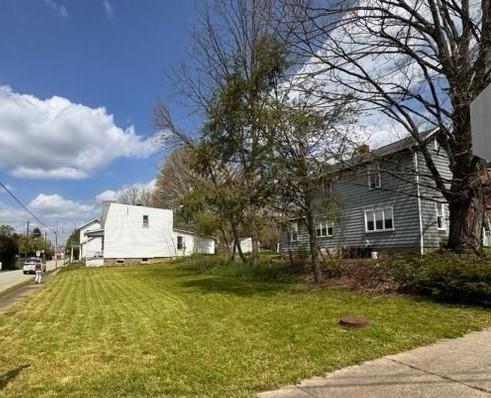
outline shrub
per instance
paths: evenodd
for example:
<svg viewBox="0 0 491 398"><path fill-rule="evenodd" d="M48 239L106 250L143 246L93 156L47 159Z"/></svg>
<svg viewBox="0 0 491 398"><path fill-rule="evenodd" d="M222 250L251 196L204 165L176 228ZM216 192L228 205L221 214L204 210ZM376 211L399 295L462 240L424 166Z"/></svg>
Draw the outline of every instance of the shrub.
<svg viewBox="0 0 491 398"><path fill-rule="evenodd" d="M424 294L440 299L450 301L460 301L491 306L491 259L487 257L479 257L470 255L442 254L441 253L392 262L390 268L392 276L400 285L400 290Z"/></svg>
<svg viewBox="0 0 491 398"><path fill-rule="evenodd" d="M397 290L386 263L375 260L367 259L335 259L325 262L323 267L324 275L328 278L343 279L346 285L353 289L377 292L387 292Z"/></svg>

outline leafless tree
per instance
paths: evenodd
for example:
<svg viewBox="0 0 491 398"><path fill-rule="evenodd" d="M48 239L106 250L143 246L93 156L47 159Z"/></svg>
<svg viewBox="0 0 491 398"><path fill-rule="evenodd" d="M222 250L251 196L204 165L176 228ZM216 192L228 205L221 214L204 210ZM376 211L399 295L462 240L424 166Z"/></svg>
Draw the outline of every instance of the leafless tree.
<svg viewBox="0 0 491 398"><path fill-rule="evenodd" d="M118 197L118 202L126 204L135 205L148 206L152 206L152 190L147 188L143 186L135 185L131 185L123 190Z"/></svg>
<svg viewBox="0 0 491 398"><path fill-rule="evenodd" d="M210 155L205 172L230 205L231 226L236 234L247 230L251 232L253 243L252 264L258 258L258 231L260 230L270 186L266 158L271 155L270 124L267 108L270 98L276 94L275 89L280 83L278 78L286 61L283 57L283 42L277 40L279 25L271 17L273 0L214 0L206 3L191 38L191 56L186 64L178 67L174 76L178 93L193 109L198 110L205 120L200 132L191 136L195 139L199 137L201 149L206 148ZM176 131L181 141L187 145L191 144L190 136L183 134L169 120L169 115L161 105L157 111L157 126L167 126L166 131Z"/></svg>
<svg viewBox="0 0 491 398"><path fill-rule="evenodd" d="M352 110L347 102L334 102L330 107L325 106L321 111L315 109L308 103L287 103L279 105L278 119L282 121L276 137L276 144L277 156L275 160L275 192L279 198L278 203L283 203L282 213L286 216L287 222L292 217L305 225L309 236L309 253L316 283L323 279L319 261L319 248L317 236L317 227L320 222L332 222L333 200L326 185L330 177L330 165L343 162L347 158L351 158L357 146L348 132L352 123Z"/></svg>
<svg viewBox="0 0 491 398"><path fill-rule="evenodd" d="M156 184L152 194L152 202L155 207L167 208L177 211L182 204L183 198L192 191L200 177L193 170L191 149L187 147L183 146L177 148L168 154L162 163L156 180Z"/></svg>
<svg viewBox="0 0 491 398"><path fill-rule="evenodd" d="M486 0L364 0L319 2L315 0L282 0L288 19L288 26L295 38L292 44L308 63L299 73L308 82L304 87L314 98L325 99L350 95L355 97L367 113L377 112L398 124L418 142L435 185L449 203L450 215L449 248L454 250L471 249L479 251L482 247L482 226L485 207L484 202L487 180L484 176L486 167L485 163L473 155L470 119L470 104L491 81L489 64L491 47L491 2ZM424 133L434 129L439 144L447 152L453 177L449 182L443 177L433 159Z"/></svg>

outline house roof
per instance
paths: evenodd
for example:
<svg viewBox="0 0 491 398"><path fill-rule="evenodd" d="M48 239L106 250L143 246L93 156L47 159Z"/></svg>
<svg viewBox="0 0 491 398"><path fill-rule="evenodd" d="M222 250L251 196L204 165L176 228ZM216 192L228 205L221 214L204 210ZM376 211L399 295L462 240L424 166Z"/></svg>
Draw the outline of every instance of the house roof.
<svg viewBox="0 0 491 398"><path fill-rule="evenodd" d="M399 140L376 149L371 152L374 156L383 157L400 151L406 149L419 145L419 144L414 137L410 135L406 137ZM423 133L420 135L422 142L427 140L436 133L437 129L434 129Z"/></svg>
<svg viewBox="0 0 491 398"><path fill-rule="evenodd" d="M81 229L96 222L100 223L100 220L97 218L95 218L88 221L82 225L77 228L80 229Z"/></svg>
<svg viewBox="0 0 491 398"><path fill-rule="evenodd" d="M104 229L103 228L99 228L101 229L98 229L86 231L84 235L90 237L103 237L104 233Z"/></svg>
<svg viewBox="0 0 491 398"><path fill-rule="evenodd" d="M394 154L401 151L406 150L419 145L418 141L414 137L410 135L399 140L370 151L368 151L342 163L335 164L328 167L328 173L332 173L359 165L368 162ZM437 132L437 128L423 133L420 136L422 141L427 141Z"/></svg>

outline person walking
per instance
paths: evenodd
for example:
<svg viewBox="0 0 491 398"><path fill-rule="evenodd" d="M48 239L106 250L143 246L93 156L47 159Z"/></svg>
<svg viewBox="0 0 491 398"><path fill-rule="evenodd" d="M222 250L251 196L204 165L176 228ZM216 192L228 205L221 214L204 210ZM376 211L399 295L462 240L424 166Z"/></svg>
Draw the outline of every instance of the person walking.
<svg viewBox="0 0 491 398"><path fill-rule="evenodd" d="M35 278L34 280L36 284L41 284L42 272L42 265L41 261L37 262L36 261L35 270Z"/></svg>

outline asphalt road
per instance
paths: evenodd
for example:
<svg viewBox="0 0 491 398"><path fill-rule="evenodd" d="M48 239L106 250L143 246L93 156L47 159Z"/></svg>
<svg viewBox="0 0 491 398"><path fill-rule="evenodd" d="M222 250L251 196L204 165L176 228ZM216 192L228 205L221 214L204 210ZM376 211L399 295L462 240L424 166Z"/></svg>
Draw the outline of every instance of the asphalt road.
<svg viewBox="0 0 491 398"><path fill-rule="evenodd" d="M16 270L12 271L8 271L0 272L0 293L12 287L25 281L34 279L34 275L24 275L22 270ZM46 264L46 270L51 271L55 270L55 261L48 261ZM59 260L58 263L58 268L64 263Z"/></svg>
<svg viewBox="0 0 491 398"><path fill-rule="evenodd" d="M5 271L0 273L0 293L18 284L33 278L33 275L24 275L22 270L15 270L13 271Z"/></svg>

